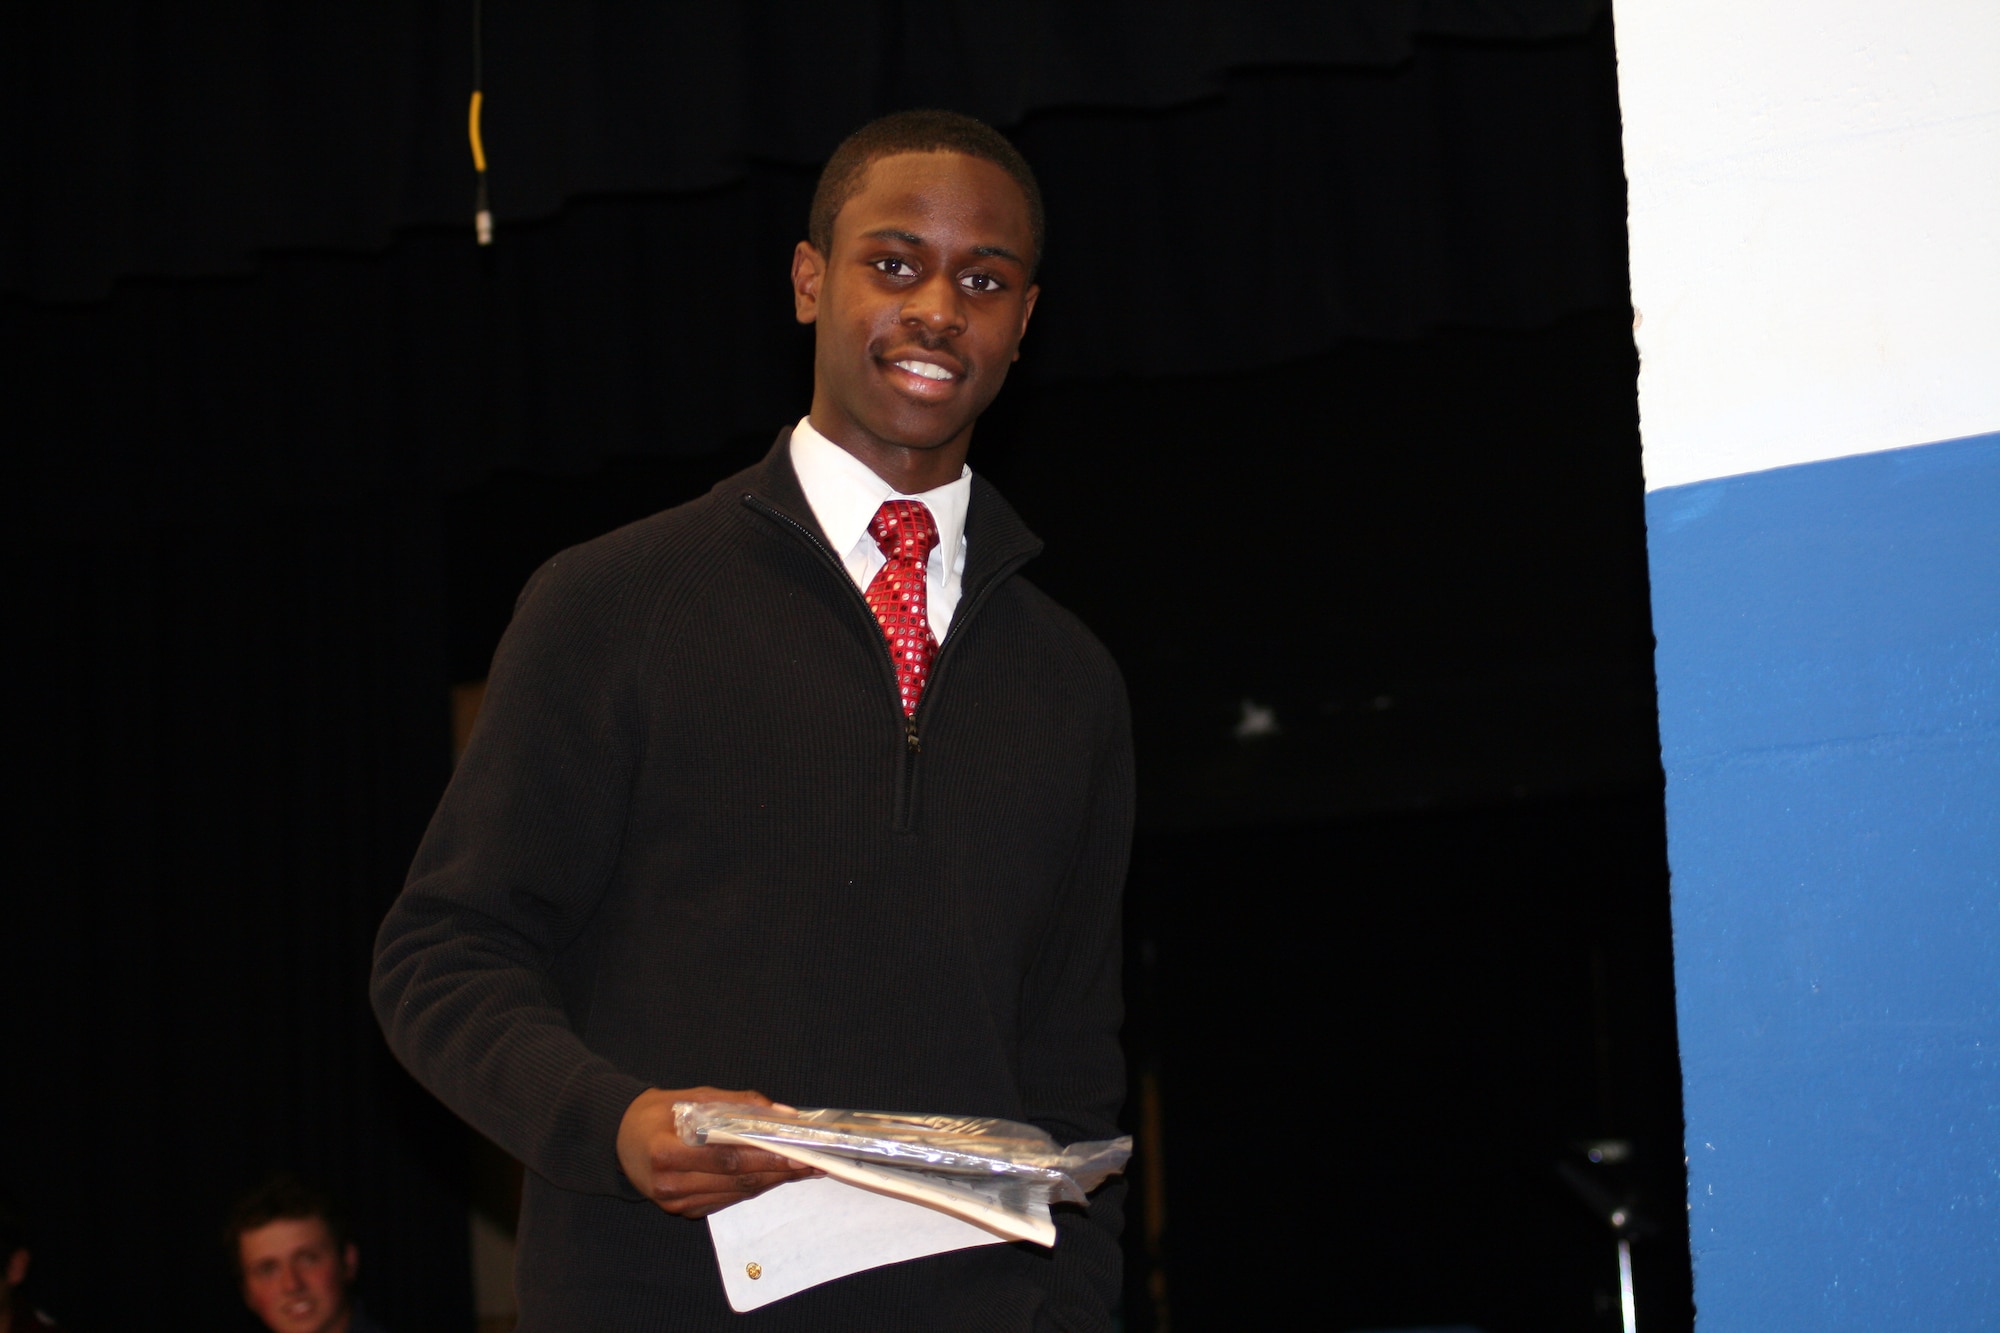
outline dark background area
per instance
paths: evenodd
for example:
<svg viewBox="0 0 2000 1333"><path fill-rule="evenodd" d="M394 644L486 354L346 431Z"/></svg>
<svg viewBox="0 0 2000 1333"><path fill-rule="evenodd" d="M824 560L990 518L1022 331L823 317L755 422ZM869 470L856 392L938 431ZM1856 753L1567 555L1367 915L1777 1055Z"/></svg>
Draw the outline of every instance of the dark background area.
<svg viewBox="0 0 2000 1333"><path fill-rule="evenodd" d="M758 456L809 395L809 339L789 322L783 270L824 152L868 115L908 104L956 105L1007 127L1041 174L1052 222L1042 305L1015 378L980 428L973 457L1049 544L1028 574L1086 618L1122 662L1134 698L1143 803L1128 909L1135 1164L1127 1328L1478 1326L1490 1331L1617 1328L1614 1237L1555 1170L1584 1140L1629 1139L1635 1158L1608 1179L1661 1227L1634 1243L1642 1328L1691 1323L1666 893L1612 37L1603 7L1395 4L1346 6L1063 6L582 7L489 17L487 136L501 231L489 252L472 245L463 132L470 13L459 6L328 15L253 5L198 21L139 3L88 24L59 5L12 6L1 38L0 297L14 597L18 872L0 910L10 1042L0 1179L41 1221L37 1298L73 1326L243 1324L214 1235L227 1197L278 1164L334 1182L359 1214L371 1307L395 1329L467 1329L468 1136L393 1065L364 1005L368 946L450 767L447 686L481 676L522 579L554 550L692 496Z"/></svg>

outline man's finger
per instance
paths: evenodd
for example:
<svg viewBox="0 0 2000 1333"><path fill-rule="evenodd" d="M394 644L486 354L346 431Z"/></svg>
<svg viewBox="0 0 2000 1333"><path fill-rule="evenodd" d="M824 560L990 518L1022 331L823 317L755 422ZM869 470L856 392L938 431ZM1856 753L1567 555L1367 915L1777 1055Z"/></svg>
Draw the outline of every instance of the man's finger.
<svg viewBox="0 0 2000 1333"><path fill-rule="evenodd" d="M762 1192L768 1185L747 1191L705 1192L689 1194L678 1194L654 1200L657 1205L672 1214L684 1217L703 1217L724 1207L744 1201ZM781 1181L774 1181L770 1184L786 1183Z"/></svg>
<svg viewBox="0 0 2000 1333"><path fill-rule="evenodd" d="M735 1204L743 1202L752 1196L732 1193L723 1195L703 1195L663 1202L659 1206L674 1216L691 1219L704 1218Z"/></svg>
<svg viewBox="0 0 2000 1333"><path fill-rule="evenodd" d="M653 1192L656 1198L705 1194L729 1194L742 1197L759 1192L776 1184L804 1178L809 1173L805 1168L795 1168L780 1172L732 1174L725 1175L691 1172L665 1172L656 1177Z"/></svg>
<svg viewBox="0 0 2000 1333"><path fill-rule="evenodd" d="M661 1137L653 1146L651 1161L655 1171L686 1171L725 1175L801 1169L784 1157L764 1150L733 1145L691 1146L669 1137Z"/></svg>
<svg viewBox="0 0 2000 1333"><path fill-rule="evenodd" d="M681 1090L676 1100L700 1103L718 1103L767 1107L777 1105L770 1098L755 1090L725 1090L705 1085L700 1087Z"/></svg>
<svg viewBox="0 0 2000 1333"><path fill-rule="evenodd" d="M655 1200L658 1206L674 1216L690 1218L704 1217L732 1203L739 1202L751 1196L736 1193L691 1195Z"/></svg>
<svg viewBox="0 0 2000 1333"><path fill-rule="evenodd" d="M785 1171L777 1172L749 1173L735 1177L745 1191L751 1194L759 1193L776 1185L810 1177L814 1173L808 1168L793 1167Z"/></svg>

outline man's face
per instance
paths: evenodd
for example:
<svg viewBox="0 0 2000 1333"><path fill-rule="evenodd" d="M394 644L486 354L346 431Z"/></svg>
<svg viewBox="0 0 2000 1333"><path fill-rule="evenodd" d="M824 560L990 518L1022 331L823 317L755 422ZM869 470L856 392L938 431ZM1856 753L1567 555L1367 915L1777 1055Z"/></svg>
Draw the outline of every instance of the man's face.
<svg viewBox="0 0 2000 1333"><path fill-rule="evenodd" d="M822 256L808 242L799 245L793 268L797 318L816 325L814 422L830 437L851 447L866 443L930 450L963 437L1003 384L1039 293L1028 281L1033 241L1027 201L1019 185L997 165L953 151L884 156L867 166L861 190L842 207L834 222L831 253Z"/></svg>
<svg viewBox="0 0 2000 1333"><path fill-rule="evenodd" d="M350 1323L348 1289L358 1267L358 1254L352 1243L338 1251L323 1218L281 1219L239 1235L245 1304L275 1333L343 1333Z"/></svg>

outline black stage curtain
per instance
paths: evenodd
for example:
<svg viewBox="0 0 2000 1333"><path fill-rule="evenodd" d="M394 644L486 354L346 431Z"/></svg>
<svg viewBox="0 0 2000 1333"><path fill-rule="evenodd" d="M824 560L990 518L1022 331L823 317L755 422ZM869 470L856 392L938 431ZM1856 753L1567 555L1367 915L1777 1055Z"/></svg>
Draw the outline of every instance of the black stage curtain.
<svg viewBox="0 0 2000 1333"><path fill-rule="evenodd" d="M98 305L0 304L0 338L15 374L13 418L38 475L27 495L58 524L345 499L386 489L457 487L497 467L580 471L617 455L696 455L798 410L809 381L809 340L790 322L786 256L801 232L814 173L770 166L710 193L587 200L479 251L462 231L417 233L379 255L287 254L266 259L252 277L201 282L132 281ZM1532 330L1571 312L1625 307L1623 185L1609 28L1604 23L1578 39L1497 50L1433 41L1392 70L1266 72L1232 77L1217 100L1157 113L1053 112L1029 122L1019 139L1043 179L1054 223L1041 304L1018 372L1036 382L1247 371L1313 355L1353 338L1409 337L1439 326Z"/></svg>
<svg viewBox="0 0 2000 1333"><path fill-rule="evenodd" d="M0 1180L25 1206L36 1234L30 1292L72 1329L247 1327L220 1236L230 1198L274 1169L292 1169L331 1186L349 1205L362 1244L364 1297L399 1329L464 1328L468 1296L463 1132L389 1057L364 1001L371 942L449 767L440 681L444 647L435 522L424 502L369 502L333 510L140 530L83 542L16 544L11 749L27 780L14 786L16 865L5 897L7 1072Z"/></svg>
<svg viewBox="0 0 2000 1333"><path fill-rule="evenodd" d="M1217 94L1227 71L1255 67L1399 66L1429 37L1513 42L1574 37L1592 26L1604 0L1361 0L1334 6L1274 0L995 4L987 0L671 5L598 2L551 6L485 5L485 131L501 222L547 216L580 194L707 191L742 180L753 162L817 165L845 133L886 108L944 104L1011 127L1048 108L1159 108ZM472 84L473 5L368 3L316 8L253 0L188 7L136 0L89 6L27 0L0 13L0 290L57 300L102 297L119 276L247 273L266 251L309 249L376 252L412 226L466 224L471 210L465 103Z"/></svg>
<svg viewBox="0 0 2000 1333"><path fill-rule="evenodd" d="M214 1234L226 1195L280 1164L319 1174L351 1197L362 1226L368 1301L395 1329L467 1327L463 1138L385 1057L362 998L369 941L445 778L448 682L481 674L519 578L556 547L693 495L805 409L810 343L790 322L784 275L820 154L869 114L912 103L958 104L1009 127L1043 176L1053 225L1038 324L975 456L1051 543L1035 576L1094 622L1124 663L1139 711L1148 837L1390 811L1650 789L1656 785L1613 50L1602 5L1380 4L1007 9L968 4L489 11L488 84L499 242L473 247L462 136L469 10L343 9L10 6L0 38L0 345L16 482L4 493L19 645L11 658L25 866L0 908L11 1044L0 1175L42 1222L42 1297L85 1333L132 1321L240 1325ZM1241 555L1215 546L1214 495L1252 486L1282 535ZM1235 558L1260 577L1239 615L1218 571ZM1237 733L1245 699L1272 710L1277 729Z"/></svg>
<svg viewBox="0 0 2000 1333"><path fill-rule="evenodd" d="M1128 1330L1481 1330L1485 1333L1617 1333L1621 1328L1616 1238L1560 1173L1566 1162L1639 1218L1632 1248L1640 1330L1687 1333L1693 1328L1664 836L1656 787L1236 829L1182 830L1139 839L1128 928L1136 1005L1126 1044L1162 1080L1166 1161L1161 1293L1145 1291L1146 1262L1131 1264ZM1309 1124L1277 1160L1217 1151L1219 1137L1242 1133L1268 1112ZM1631 1145L1626 1162L1592 1166L1580 1145L1611 1138ZM1144 1226L1150 1180L1141 1175L1128 1215Z"/></svg>

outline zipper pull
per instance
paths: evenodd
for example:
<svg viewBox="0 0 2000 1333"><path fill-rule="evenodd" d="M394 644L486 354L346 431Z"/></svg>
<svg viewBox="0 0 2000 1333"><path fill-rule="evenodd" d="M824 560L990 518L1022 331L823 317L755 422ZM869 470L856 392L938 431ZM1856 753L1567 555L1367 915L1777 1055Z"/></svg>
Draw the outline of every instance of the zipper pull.
<svg viewBox="0 0 2000 1333"><path fill-rule="evenodd" d="M912 754L921 753L921 743L916 724L913 717L905 717L905 732L908 751Z"/></svg>

